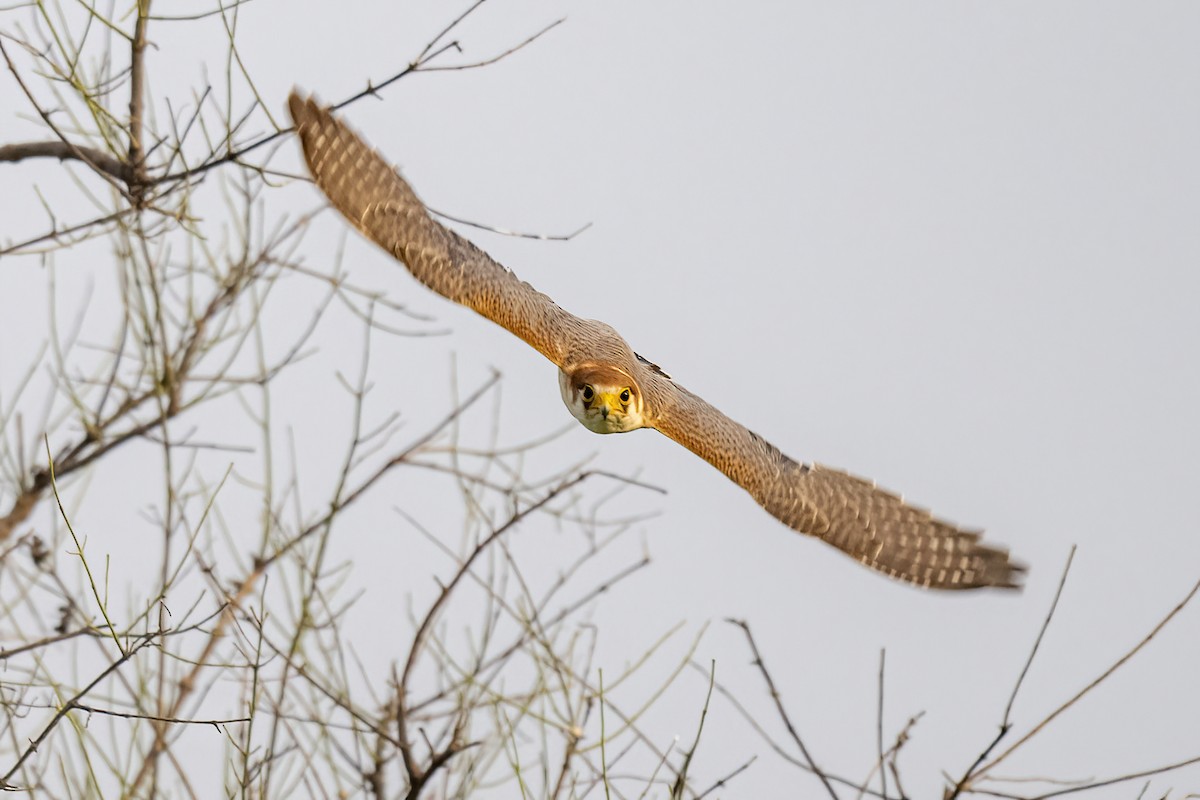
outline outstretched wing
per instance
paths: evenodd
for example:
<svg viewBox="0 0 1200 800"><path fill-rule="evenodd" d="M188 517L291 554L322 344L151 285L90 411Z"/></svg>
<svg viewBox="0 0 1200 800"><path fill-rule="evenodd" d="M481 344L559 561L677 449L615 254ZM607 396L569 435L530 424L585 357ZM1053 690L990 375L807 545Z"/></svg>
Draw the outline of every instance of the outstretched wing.
<svg viewBox="0 0 1200 800"><path fill-rule="evenodd" d="M1006 550L981 544L979 532L959 528L876 487L874 483L834 469L795 462L764 439L721 413L708 403L665 378L648 376L653 400L652 426L710 463L751 494L772 515L795 530L819 538L873 569L910 583L936 589L1019 588L1024 567L1011 561Z"/></svg>
<svg viewBox="0 0 1200 800"><path fill-rule="evenodd" d="M649 424L716 466L787 526L827 541L868 566L908 582L934 588L1018 587L1023 567L1010 562L1006 551L980 544L978 532L959 529L858 478L839 471L796 463L769 443L672 382L660 369L642 366L640 383L649 401ZM623 351L623 342L606 326L573 317L469 242L433 220L408 184L379 154L316 102L293 93L288 102L311 174L332 205L368 237L404 263L418 280L447 298L471 308L519 336L561 368L572 354L585 349Z"/></svg>
<svg viewBox="0 0 1200 800"><path fill-rule="evenodd" d="M561 367L586 323L560 308L549 297L536 291L467 240L433 220L417 196L400 174L360 137L312 99L293 92L289 97L289 109L302 144L305 159L315 182L336 209L360 231L406 265L419 281L447 298L468 307L512 332Z"/></svg>

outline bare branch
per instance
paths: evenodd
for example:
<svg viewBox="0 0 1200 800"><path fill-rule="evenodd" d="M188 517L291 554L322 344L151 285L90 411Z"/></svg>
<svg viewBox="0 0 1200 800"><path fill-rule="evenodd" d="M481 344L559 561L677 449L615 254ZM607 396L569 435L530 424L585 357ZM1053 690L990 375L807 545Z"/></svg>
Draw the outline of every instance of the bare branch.
<svg viewBox="0 0 1200 800"><path fill-rule="evenodd" d="M117 180L128 182L132 179L132 172L124 163L105 152L95 148L73 144L63 141L40 141L17 143L0 146L0 162L18 162L33 158L55 158L61 160L78 160L99 171L105 172Z"/></svg>
<svg viewBox="0 0 1200 800"><path fill-rule="evenodd" d="M137 15L131 45L130 70L129 133L128 164L133 172L134 182L139 185L144 184L145 171L145 156L142 139L143 135L143 111L145 99L145 66L146 28L151 4L151 0L137 0L136 7ZM141 192L140 187L136 193L140 198Z"/></svg>
<svg viewBox="0 0 1200 800"><path fill-rule="evenodd" d="M715 660L710 663L709 685L695 737L691 746L684 754L684 759L671 790L671 797L675 800L682 800L687 783L688 772L693 758L699 745L700 739L707 716L715 682Z"/></svg>
<svg viewBox="0 0 1200 800"><path fill-rule="evenodd" d="M73 708L84 712L127 719L138 719L173 724L201 725L214 727L237 723L245 723L250 721L251 717L242 717L211 719L191 719L162 717L132 712L126 712L108 708L102 708L81 703L75 703Z"/></svg>
<svg viewBox="0 0 1200 800"><path fill-rule="evenodd" d="M589 222L569 233L565 234L540 234L508 230L460 218L431 208L427 209L434 214L442 218L461 224L506 236L517 238L523 238L546 241L570 241L591 227L593 223Z"/></svg>
<svg viewBox="0 0 1200 800"><path fill-rule="evenodd" d="M28 746L7 773L0 777L0 789L13 789L10 779L19 771L26 760L33 755L57 725L76 705L82 698L87 696L94 688L116 671L138 652L154 640L156 634L148 634L140 638L82 689L73 695L59 710L36 738L32 740Z"/></svg>
<svg viewBox="0 0 1200 800"><path fill-rule="evenodd" d="M728 785L732 779L748 769L757 759L757 756L753 756L745 762L735 769L715 782L707 789L696 796L696 800L702 800L710 794Z"/></svg>
<svg viewBox="0 0 1200 800"><path fill-rule="evenodd" d="M888 796L885 764L885 756L883 748L884 689L885 688L886 649L881 648L880 655L878 677L877 733L877 748L881 787L880 791L883 798Z"/></svg>
<svg viewBox="0 0 1200 800"><path fill-rule="evenodd" d="M1018 693L1038 651L1043 638L1053 617L1064 588L1076 550L1074 545L1070 551L1062 572L1055 595L1028 657L1018 677L1005 709L1002 722L996 735L980 753L972 764L945 794L947 800L957 798L965 791L971 789L976 778L985 772L980 767L987 759L1011 729L1010 713Z"/></svg>
<svg viewBox="0 0 1200 800"><path fill-rule="evenodd" d="M1191 588L1182 600L1163 617L1148 634L1100 675L1052 712L1000 755L978 770L978 776L987 773L1004 760L1018 748L1043 729L1056 718L1105 680L1137 654L1168 624L1190 603L1200 589L1200 579Z"/></svg>
<svg viewBox="0 0 1200 800"><path fill-rule="evenodd" d="M1001 725L1001 729L1008 729L1010 725L1010 714L1018 693L1038 651L1041 643L1056 610L1068 577L1076 550L1073 544L1062 572L1053 600L1037 636L1028 658L1019 676L1009 700L1006 706Z"/></svg>
<svg viewBox="0 0 1200 800"><path fill-rule="evenodd" d="M1042 800L1100 788L1134 780L1161 775L1174 770L1200 763L1200 756L1193 757L1152 768L1128 773L1107 779L1083 781L1075 785L1030 796L1007 793L991 789L978 787L971 789L974 793L987 796L1009 798L1016 800ZM1164 800L1169 795L1164 795Z"/></svg>
<svg viewBox="0 0 1200 800"><path fill-rule="evenodd" d="M821 781L832 800L838 800L838 796L829 780L821 769L817 767L806 746L805 746L782 703L781 695L778 691L762 657L748 625L744 620L729 619L726 621L741 628L746 636L753 655L753 664L759 671L767 685L770 696L790 736L801 752L809 768Z"/></svg>
<svg viewBox="0 0 1200 800"><path fill-rule="evenodd" d="M430 72L439 71L459 71L480 68L494 64L514 54L535 41L565 21L565 18L561 18L551 23L518 44L492 57L474 62L454 65L440 66L427 66L419 65L415 67L414 71Z"/></svg>

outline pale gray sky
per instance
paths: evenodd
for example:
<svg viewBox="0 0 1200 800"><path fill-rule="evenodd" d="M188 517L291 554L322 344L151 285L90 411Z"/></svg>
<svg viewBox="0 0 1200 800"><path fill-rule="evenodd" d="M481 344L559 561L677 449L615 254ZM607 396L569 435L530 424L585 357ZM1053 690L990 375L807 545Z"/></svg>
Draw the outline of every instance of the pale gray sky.
<svg viewBox="0 0 1200 800"><path fill-rule="evenodd" d="M888 649L887 736L924 710L902 762L909 793L929 797L940 791L942 769L961 774L991 738L1073 543L1080 547L1058 615L1013 714L1020 734L1136 643L1200 576L1200 528L1194 520L1200 473L1200 7L1190 3L765 3L493 2L458 33L467 61L493 55L564 14L567 21L521 53L483 70L411 76L344 115L391 158L435 209L502 228L558 233L593 224L570 243L531 242L465 229L471 239L570 311L606 321L677 379L796 458L849 468L1007 546L1031 567L1024 593L951 596L919 592L868 572L827 547L789 532L712 468L652 431L600 438L574 426L529 468L546 472L590 453L596 466L666 488L667 497L628 491L604 509L660 512L637 527L655 563L598 607L599 665L614 674L680 620L677 656L705 622L714 622L696 651L776 735L782 733L731 616L748 619L812 753L829 771L862 778L874 755L878 650ZM374 247L350 235L344 259L355 282L387 291L451 335L377 341L376 414L399 408L415 433L441 417L455 376L464 394L493 368L503 373L500 440L510 444L572 424L547 361L486 321L431 294ZM1008 776L1104 777L1200 755L1200 609L1191 608L1116 679L1008 760ZM242 59L279 116L293 84L334 102L402 68L459 8L446 4L254 2L241 11ZM368 593L353 623L367 631L398 604L398 587L428 597L431 551L391 509L396 504L431 526L458 496L452 485L401 474L360 518L370 541L336 540ZM357 368L358 328L348 316L275 404L293 422L302 471L314 479L341 453L339 438L321 439L326 409L345 402L332 374ZM773 754L724 701L714 700L697 764L713 781L759 752L725 796L817 796L821 787ZM35 350L11 332L45 308L45 276L34 259L0 263L1 387L13 388L9 363L26 364ZM205 39L177 39L184 27L157 27L152 78L160 94L224 74L216 22ZM53 171L47 165L4 167L3 238L42 229L32 184ZM689 672L645 723L665 746L676 733L690 742L706 683ZM330 212L319 217L302 253L313 266L329 266L346 226ZM5 141L30 137L18 88L0 79ZM102 305L110 277L102 260L81 264L59 257L59 283L87 274ZM1152 797L1175 787L1200 792L1200 766L1154 780ZM90 545L116 552L138 546L113 524ZM92 513L137 525L137 514L96 496ZM288 188L295 213L321 204L313 188ZM360 643L376 667L397 655L381 640ZM294 142L274 165L299 170ZM1137 782L1093 796L1136 797ZM302 317L317 301L295 290ZM538 576L536 548L524 568Z"/></svg>

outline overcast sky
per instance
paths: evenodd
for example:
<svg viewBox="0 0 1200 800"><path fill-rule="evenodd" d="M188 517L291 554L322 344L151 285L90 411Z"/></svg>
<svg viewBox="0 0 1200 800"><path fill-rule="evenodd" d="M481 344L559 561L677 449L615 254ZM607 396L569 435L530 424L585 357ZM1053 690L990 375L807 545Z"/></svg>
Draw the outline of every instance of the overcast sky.
<svg viewBox="0 0 1200 800"><path fill-rule="evenodd" d="M375 247L351 234L343 260L352 277L432 319L411 326L446 336L381 339L376 352L378 414L393 405L416 433L442 416L456 381L460 394L500 371L499 441L510 445L572 425L530 468L549 470L580 460L663 487L666 496L626 489L604 512L658 512L635 527L654 564L599 606L599 665L615 673L681 620L676 655L712 620L696 653L780 734L741 634L722 619L748 619L788 706L818 760L831 771L862 778L874 754L878 651L887 648L886 737L924 710L901 764L912 796L936 796L943 769L960 774L992 737L1073 544L1080 547L1058 615L1013 714L1019 734L1100 673L1153 626L1200 577L1200 312L1200 6L1190 3L731 3L525 2L494 0L459 31L464 61L493 56L563 15L567 21L527 48L487 69L412 76L347 109L344 117L402 168L424 201L443 212L501 228L555 234L592 226L570 242L539 242L462 229L476 243L573 313L606 321L678 380L797 459L845 467L1006 545L1030 568L1025 592L952 596L917 591L862 569L831 548L788 531L715 470L653 431L599 438L571 422L549 362L490 323L429 293ZM1112 682L1011 758L1003 775L1098 778L1200 755L1200 608L1190 608ZM293 84L335 102L402 69L462 5L255 1L240 14L241 58L278 115ZM423 495L399 475L372 509L370 543L337 540L367 592L358 624L395 605L395 577L428 594L430 565L402 563L412 534L392 506L430 523L460 498L452 484ZM769 798L796 782L809 797L821 787L766 749L727 703L714 699L697 763L712 781L760 753L726 795ZM311 474L342 455L342 441L310 433L323 408L346 402L333 371L355 369L360 332L348 318L344 343L332 335L277 411L292 418ZM1 387L13 388L9 364L25 365L36 347L14 335L41 315L46 282L33 259L0 262ZM153 88L164 95L224 72L217 23L194 39L165 24L154 29ZM51 170L3 167L3 237L17 239L43 228L32 185ZM676 733L690 742L706 683L689 672L646 724L664 745ZM332 264L347 228L329 212L318 218L301 254L313 266ZM0 80L3 141L32 138L23 97L10 79ZM1174 787L1200 792L1200 766L1155 779L1150 797ZM322 204L311 185L287 189L293 213ZM98 299L105 300L106 265L87 263ZM294 142L273 166L299 171ZM97 530L93 547L135 547ZM1136 797L1136 782L1095 796ZM396 657L382 640L373 658ZM316 301L297 294L301 315Z"/></svg>

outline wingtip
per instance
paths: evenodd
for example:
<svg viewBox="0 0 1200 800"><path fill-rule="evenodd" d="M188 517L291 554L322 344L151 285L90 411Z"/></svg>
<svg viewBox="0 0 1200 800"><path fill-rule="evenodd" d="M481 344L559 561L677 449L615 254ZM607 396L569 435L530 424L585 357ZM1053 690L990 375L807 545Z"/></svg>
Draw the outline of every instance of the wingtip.
<svg viewBox="0 0 1200 800"><path fill-rule="evenodd" d="M1029 570L1027 565L1022 562L1018 561L1009 560L1007 578L1006 582L999 584L998 588L1013 590L1019 592L1024 589L1024 582Z"/></svg>
<svg viewBox="0 0 1200 800"><path fill-rule="evenodd" d="M287 101L289 113L294 124L299 127L306 118L310 116L315 104L313 96L304 92L298 87L294 87L290 90Z"/></svg>
<svg viewBox="0 0 1200 800"><path fill-rule="evenodd" d="M1012 559L1007 549L998 547L983 547L981 555L985 556L985 564L981 580L968 588L991 588L1019 592L1023 590L1025 577L1028 572L1028 566L1022 562Z"/></svg>

